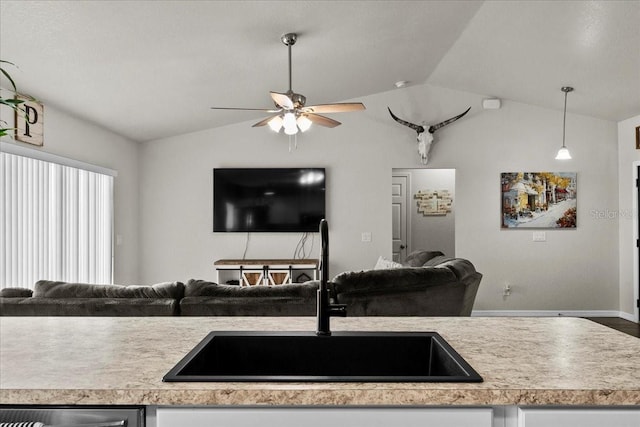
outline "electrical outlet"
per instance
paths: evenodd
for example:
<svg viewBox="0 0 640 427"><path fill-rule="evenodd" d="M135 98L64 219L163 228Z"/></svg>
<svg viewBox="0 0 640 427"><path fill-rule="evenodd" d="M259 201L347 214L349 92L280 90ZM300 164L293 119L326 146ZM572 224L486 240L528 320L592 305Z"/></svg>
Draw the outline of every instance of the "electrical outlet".
<svg viewBox="0 0 640 427"><path fill-rule="evenodd" d="M512 288L510 284L508 283L509 282L505 283L503 290L503 297L505 298L511 295Z"/></svg>
<svg viewBox="0 0 640 427"><path fill-rule="evenodd" d="M546 240L546 233L543 231L535 231L533 232L533 236L532 238L534 242L545 242Z"/></svg>
<svg viewBox="0 0 640 427"><path fill-rule="evenodd" d="M361 241L364 242L371 242L372 238L372 236L371 232L362 232L361 237Z"/></svg>

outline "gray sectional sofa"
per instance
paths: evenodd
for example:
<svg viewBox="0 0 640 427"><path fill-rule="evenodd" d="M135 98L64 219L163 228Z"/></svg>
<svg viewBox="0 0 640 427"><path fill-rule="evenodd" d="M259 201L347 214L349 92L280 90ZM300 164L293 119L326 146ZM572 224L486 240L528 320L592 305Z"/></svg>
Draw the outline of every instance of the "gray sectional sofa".
<svg viewBox="0 0 640 427"><path fill-rule="evenodd" d="M246 287L218 284L202 280L191 279L185 284L178 282L161 283L150 286L95 285L47 281L37 281L34 291L20 288L6 288L0 291L0 315L9 316L266 316L312 316L316 314L316 293L319 281L271 286L258 286ZM403 265L389 268L340 273L329 284L331 297L334 302L346 304L348 316L469 316L482 276L468 260L446 257L440 252L419 251L409 255Z"/></svg>
<svg viewBox="0 0 640 427"><path fill-rule="evenodd" d="M432 252L429 254L438 254L423 261L423 256L408 258L404 266L396 268L342 273L333 278L332 285L334 296L339 303L347 305L349 316L470 316L482 275L476 271L472 263L464 259L446 257L441 254Z"/></svg>
<svg viewBox="0 0 640 427"><path fill-rule="evenodd" d="M35 283L34 290L17 288L6 288L0 291L0 315L11 316L169 316L179 314L179 302L184 292L184 285L179 282L170 282L157 284L150 286L134 285L130 286L114 285L100 285L81 283L73 283L42 280Z"/></svg>

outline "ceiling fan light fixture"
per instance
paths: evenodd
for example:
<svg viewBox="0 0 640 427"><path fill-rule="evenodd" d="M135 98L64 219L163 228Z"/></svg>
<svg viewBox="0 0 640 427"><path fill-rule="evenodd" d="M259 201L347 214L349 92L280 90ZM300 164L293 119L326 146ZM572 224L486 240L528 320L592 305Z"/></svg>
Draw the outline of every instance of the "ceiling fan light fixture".
<svg viewBox="0 0 640 427"><path fill-rule="evenodd" d="M289 87L286 92L280 92L270 91L270 96L276 107L264 108L211 107L211 109L220 110L260 111L273 114L252 125L252 127L260 127L268 125L271 130L278 133L282 130L289 136L297 135L298 132L305 132L315 125L330 128L334 128L342 123L321 114L340 113L365 110L364 104L360 102L322 104L307 106L305 96L292 90L292 47L297 41L297 33L288 33L281 36L281 41L288 49L288 73ZM290 150L292 140L297 142L296 138L289 138Z"/></svg>
<svg viewBox="0 0 640 427"><path fill-rule="evenodd" d="M268 123L268 124L271 129L272 130L277 133L279 132L283 125L283 121L281 117L279 116L274 116Z"/></svg>
<svg viewBox="0 0 640 427"><path fill-rule="evenodd" d="M311 127L312 123L310 119L303 115L302 115L298 117L296 121L299 128L301 132L305 132Z"/></svg>
<svg viewBox="0 0 640 427"><path fill-rule="evenodd" d="M291 112L288 112L284 114L283 121L283 125L285 134L289 135L293 135L297 133L298 132L298 128L296 122L295 114Z"/></svg>

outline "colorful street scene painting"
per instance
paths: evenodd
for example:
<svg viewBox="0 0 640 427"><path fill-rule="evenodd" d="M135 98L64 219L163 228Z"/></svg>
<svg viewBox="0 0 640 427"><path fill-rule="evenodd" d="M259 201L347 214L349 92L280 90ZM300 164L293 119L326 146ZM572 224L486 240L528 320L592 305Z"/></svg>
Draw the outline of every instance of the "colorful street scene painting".
<svg viewBox="0 0 640 427"><path fill-rule="evenodd" d="M575 172L510 172L501 174L502 212L502 228L576 228L577 186Z"/></svg>

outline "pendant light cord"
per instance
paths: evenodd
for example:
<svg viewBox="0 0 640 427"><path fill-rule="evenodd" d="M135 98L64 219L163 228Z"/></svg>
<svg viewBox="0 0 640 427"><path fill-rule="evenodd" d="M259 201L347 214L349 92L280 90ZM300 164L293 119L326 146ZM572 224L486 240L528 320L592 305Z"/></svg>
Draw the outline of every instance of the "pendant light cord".
<svg viewBox="0 0 640 427"><path fill-rule="evenodd" d="M565 95L564 103L563 122L563 137L562 148L566 148L565 142L566 124L567 99L567 97L568 93L574 90L574 88L569 86L565 86L561 88Z"/></svg>
<svg viewBox="0 0 640 427"><path fill-rule="evenodd" d="M565 96L564 103L563 125L563 140L562 147L566 149L565 142L566 123L567 97L568 91L563 89L564 91Z"/></svg>

